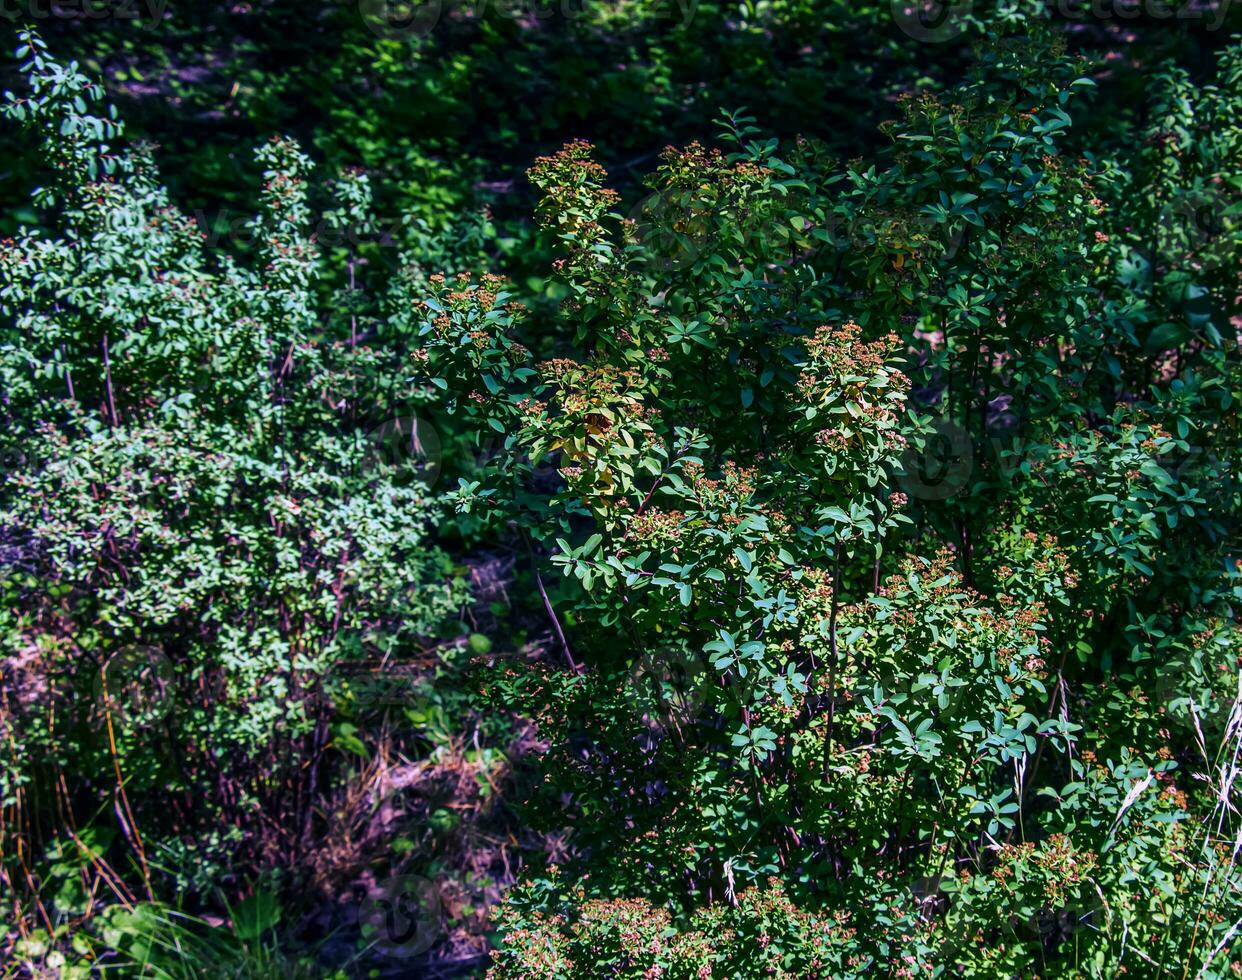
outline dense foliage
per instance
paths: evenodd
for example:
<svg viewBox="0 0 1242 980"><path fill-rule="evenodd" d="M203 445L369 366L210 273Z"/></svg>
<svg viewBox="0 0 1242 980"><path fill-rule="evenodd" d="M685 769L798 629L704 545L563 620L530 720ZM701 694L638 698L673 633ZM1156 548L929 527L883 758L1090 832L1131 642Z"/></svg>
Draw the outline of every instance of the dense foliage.
<svg viewBox="0 0 1242 980"><path fill-rule="evenodd" d="M1173 32L1154 8L1127 34L1097 11L978 1L930 19L900 5L822 3L630 10L592 5L558 19L507 7L325 10L307 43L321 85L253 67L286 41L231 34L243 71L229 98L257 136L305 105L322 176L295 138L271 135L241 169L262 186L242 212L218 143L160 148L126 136L113 68L106 89L31 31L18 40L21 79L3 109L34 191L1 246L0 731L0 890L13 925L1 947L15 975L640 977L1225 976L1242 971L1242 621L1242 423L1242 41L1222 34L1229 5L1170 6L1207 33ZM489 172L526 156L525 190L498 207ZM118 25L111 21L69 43L116 58ZM461 123L468 85L491 93L473 127ZM226 15L173 18L177 40ZM272 31L293 15L272 3Z"/></svg>

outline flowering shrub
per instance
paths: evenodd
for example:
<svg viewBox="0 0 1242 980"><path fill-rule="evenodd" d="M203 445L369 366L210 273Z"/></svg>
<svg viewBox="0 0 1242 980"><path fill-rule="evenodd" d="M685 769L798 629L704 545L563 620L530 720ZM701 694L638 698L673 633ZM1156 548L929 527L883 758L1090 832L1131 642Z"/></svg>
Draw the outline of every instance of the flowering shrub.
<svg viewBox="0 0 1242 980"><path fill-rule="evenodd" d="M1096 186L1110 171L1059 155L1069 100L1087 84L1053 48L1040 69L1004 50L951 107L928 95L906 105L889 168L849 167L842 182L805 142L782 158L776 143L754 140L744 118L726 119L725 150L667 150L644 206L626 218L586 145L576 141L532 169L542 227L564 247L566 336L584 356L531 365L532 375L481 377L497 401L485 418L507 441L496 479L464 483L452 496L463 512L486 504L521 521L573 585L561 588L560 645L595 668L554 685L505 664L488 691L537 715L550 745L526 819L572 830L581 877L571 890L543 876L511 900L496 975L569 975L588 958L606 975L695 975L677 956L709 909L741 916L743 894L777 875L798 907L847 917L854 932L842 957L779 961L793 975L1018 975L1075 976L1180 964L1210 973L1237 941L1225 904L1240 882L1216 851L1230 847L1229 789L1194 800L1200 783L1229 778L1218 753L1237 736L1236 664L1207 623L1236 620L1237 574L1221 566L1227 526L1239 503L1228 450L1195 454L1191 433L1227 431L1216 394L1237 374L1236 347L1195 347L1196 369L1126 405L1095 371L1101 359L1144 356L1112 331L1113 288L1094 279L1112 251ZM939 433L948 433L959 478L943 494L925 473ZM768 975L761 949L734 963L724 941L705 960L728 975ZM1153 644L1195 667L1176 679L1151 660ZM649 903L685 918L624 929ZM1123 694L1097 677L1150 678L1161 679ZM1178 717L1200 724L1192 743L1172 736ZM440 372L432 384L483 387Z"/></svg>
<svg viewBox="0 0 1242 980"><path fill-rule="evenodd" d="M590 900L581 888L557 889L550 883L543 889L513 895L506 909L506 946L499 953L487 977L498 980L509 977L536 978L567 978L589 971L598 976L683 978L690 980L755 974L790 979L811 976L856 976L847 966L848 952L856 932L845 913L824 917L797 908L775 879L763 887L750 888L738 894L736 904L711 906L696 913L685 927L674 930L668 912L643 900ZM527 903L537 908L528 923L519 910Z"/></svg>

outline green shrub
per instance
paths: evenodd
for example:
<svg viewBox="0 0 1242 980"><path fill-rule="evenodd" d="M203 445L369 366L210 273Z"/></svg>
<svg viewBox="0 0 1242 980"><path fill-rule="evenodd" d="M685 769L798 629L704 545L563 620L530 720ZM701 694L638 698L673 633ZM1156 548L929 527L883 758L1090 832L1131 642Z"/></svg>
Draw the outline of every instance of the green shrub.
<svg viewBox="0 0 1242 980"><path fill-rule="evenodd" d="M48 227L26 231L0 248L5 447L15 463L4 476L3 512L6 540L21 556L4 582L5 765L0 782L8 827L40 828L32 843L64 821L115 823L146 880L163 866L198 891L224 883L244 861L254 870L293 869L317 838L316 793L340 760L330 721L340 665L437 627L457 601L450 564L426 537L435 509L403 457L388 459L367 431L377 421L360 393L399 368L390 353L359 341L357 325L336 306L320 307L313 288L323 260L307 233L309 161L291 141L274 140L258 152L266 180L254 229L260 260L254 270L205 251L202 233L170 203L146 150L119 148L122 126L82 74L51 59L39 38L26 34L21 51L32 92L9 100L5 114L42 134L50 180L36 195ZM338 186L343 208L364 212L370 195L365 177L351 175ZM21 866L33 856L5 849L7 881L24 889ZM57 911L77 915L90 907L84 893ZM73 786L76 799L56 801L55 786Z"/></svg>

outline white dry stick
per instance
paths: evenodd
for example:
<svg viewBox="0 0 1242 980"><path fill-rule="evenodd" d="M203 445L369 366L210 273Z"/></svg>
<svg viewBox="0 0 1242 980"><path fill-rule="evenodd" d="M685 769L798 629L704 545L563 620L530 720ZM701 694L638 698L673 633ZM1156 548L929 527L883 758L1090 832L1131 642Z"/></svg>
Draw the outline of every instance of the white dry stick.
<svg viewBox="0 0 1242 980"><path fill-rule="evenodd" d="M1136 783L1127 794L1122 803L1109 832L1110 838L1117 829L1124 815L1140 796L1151 784L1154 778L1152 771L1148 770L1147 775Z"/></svg>
<svg viewBox="0 0 1242 980"><path fill-rule="evenodd" d="M1205 740L1193 698L1189 702L1188 706L1193 720L1196 738L1200 751L1204 759L1206 764L1210 766L1211 762L1206 749Z"/></svg>
<svg viewBox="0 0 1242 980"><path fill-rule="evenodd" d="M1213 836L1220 838L1223 829L1226 810L1238 811L1231 801L1232 786L1239 772L1239 753L1242 747L1242 671L1238 678L1238 692L1235 697L1217 758L1225 758L1218 767L1219 786L1216 790L1218 802L1214 810L1217 820L1215 836L1209 831L1205 837L1205 847L1209 846ZM1214 959L1237 932L1242 923L1240 918L1230 929L1211 953L1197 976L1202 978ZM1226 877L1231 872L1242 844L1242 830L1239 830L1226 872ZM1210 875L1204 883L1201 904L1206 903L1211 881Z"/></svg>
<svg viewBox="0 0 1242 980"><path fill-rule="evenodd" d="M1024 752L1022 755L1013 759L1014 773L1014 784L1016 797L1020 802L1024 797L1024 793L1025 777L1028 760L1028 755Z"/></svg>
<svg viewBox="0 0 1242 980"><path fill-rule="evenodd" d="M1215 958L1227 945L1237 933L1242 924L1242 917L1234 923L1226 934L1216 946L1213 950L1196 976L1196 980L1202 980L1205 976Z"/></svg>
<svg viewBox="0 0 1242 980"><path fill-rule="evenodd" d="M1220 784L1217 793L1222 809L1221 815L1223 823L1223 810L1227 808L1236 813L1237 809L1232 802L1232 787L1239 774L1239 754L1242 749L1242 671L1238 677L1238 690L1231 708L1222 743L1227 761L1219 766Z"/></svg>

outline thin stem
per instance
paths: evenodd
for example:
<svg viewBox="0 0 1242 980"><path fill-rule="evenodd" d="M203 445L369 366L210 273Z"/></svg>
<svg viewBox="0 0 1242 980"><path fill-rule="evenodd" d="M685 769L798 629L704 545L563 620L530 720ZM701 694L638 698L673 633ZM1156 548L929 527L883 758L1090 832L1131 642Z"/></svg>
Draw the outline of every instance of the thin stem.
<svg viewBox="0 0 1242 980"><path fill-rule="evenodd" d="M120 423L115 403L110 363L108 336L105 332L102 339L102 351L105 374L106 403L109 422L109 426L114 428Z"/></svg>
<svg viewBox="0 0 1242 980"><path fill-rule="evenodd" d="M530 558L538 590L541 596L546 611L556 633L571 671L579 673L579 668L574 659L569 645L561 625L546 590L534 553L527 535L523 532L523 540Z"/></svg>

